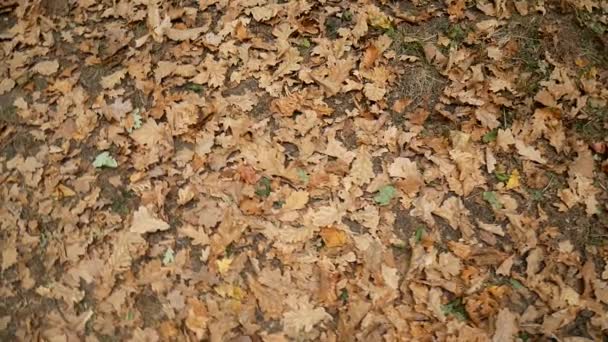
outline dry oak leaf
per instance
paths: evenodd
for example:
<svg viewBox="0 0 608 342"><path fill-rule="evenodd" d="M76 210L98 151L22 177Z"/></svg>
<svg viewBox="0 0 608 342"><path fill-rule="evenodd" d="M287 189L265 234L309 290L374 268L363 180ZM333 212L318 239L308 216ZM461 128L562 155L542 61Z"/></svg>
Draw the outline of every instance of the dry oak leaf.
<svg viewBox="0 0 608 342"><path fill-rule="evenodd" d="M478 220L477 223L479 227L480 228L491 233L501 236L505 235L503 228L499 225L495 224L489 224Z"/></svg>
<svg viewBox="0 0 608 342"><path fill-rule="evenodd" d="M16 247L12 244L7 246L3 246L2 253L2 259L1 270L3 271L9 268L17 262L18 253Z"/></svg>
<svg viewBox="0 0 608 342"><path fill-rule="evenodd" d="M57 60L52 60L54 61L42 61L37 63L32 69L33 72L36 72L40 74L45 76L49 76L57 72L59 68L59 64Z"/></svg>
<svg viewBox="0 0 608 342"><path fill-rule="evenodd" d="M304 208L308 202L309 198L309 193L306 191L293 191L285 201L285 203L282 208L286 210L295 210Z"/></svg>
<svg viewBox="0 0 608 342"><path fill-rule="evenodd" d="M152 146L156 144L160 141L164 140L163 135L163 127L159 126L154 119L148 119L139 129L132 131L131 138L140 145Z"/></svg>
<svg viewBox="0 0 608 342"><path fill-rule="evenodd" d="M248 275L248 280L249 288L256 298L260 308L268 318L279 318L283 310L283 298L281 298L281 294L275 290L265 286L261 284L250 275Z"/></svg>
<svg viewBox="0 0 608 342"><path fill-rule="evenodd" d="M0 82L0 95L1 95L8 92L13 89L16 83L15 82L15 81L9 78L6 78L1 81Z"/></svg>
<svg viewBox="0 0 608 342"><path fill-rule="evenodd" d="M324 308L320 307L315 309L308 308L290 311L283 314L283 325L286 333L290 336L295 337L302 331L306 332L310 332L315 325L325 320L331 320L331 316L326 312Z"/></svg>
<svg viewBox="0 0 608 342"><path fill-rule="evenodd" d="M172 28L167 28L164 33L170 39L174 41L196 40L202 33L207 31L207 28L203 27L195 28L181 30Z"/></svg>
<svg viewBox="0 0 608 342"><path fill-rule="evenodd" d="M371 45L369 46L368 46L363 55L361 62L361 66L364 68L369 68L374 65L374 63L378 57L380 52L376 46L375 45Z"/></svg>
<svg viewBox="0 0 608 342"><path fill-rule="evenodd" d="M144 234L158 231L162 231L166 230L170 228L169 224L158 218L154 217L148 208L144 206L140 206L138 210L134 213L130 231L136 233Z"/></svg>
<svg viewBox="0 0 608 342"><path fill-rule="evenodd" d="M516 140L515 142L515 146L519 154L526 159L529 160L542 164L546 164L546 160L542 157L540 152L532 147L533 146L527 146L524 142L520 140Z"/></svg>
<svg viewBox="0 0 608 342"><path fill-rule="evenodd" d="M336 247L340 247L344 245L348 242L347 234L342 230L331 226L329 227L325 227L320 230L320 235L324 242L326 247L331 248Z"/></svg>
<svg viewBox="0 0 608 342"><path fill-rule="evenodd" d="M492 342L508 342L516 340L516 335L519 330L519 325L517 321L517 316L513 313L507 308L502 308L498 314L496 320L496 330L492 338Z"/></svg>
<svg viewBox="0 0 608 342"><path fill-rule="evenodd" d="M383 279L387 286L394 290L398 288L400 277L397 269L395 268L390 267L383 264L381 268L381 271Z"/></svg>
<svg viewBox="0 0 608 342"><path fill-rule="evenodd" d="M372 101L379 101L383 99L385 94L386 94L386 89L377 85L374 83L366 83L363 90L364 93L367 98Z"/></svg>
<svg viewBox="0 0 608 342"><path fill-rule="evenodd" d="M353 58L346 58L348 59L337 60L334 64L329 66L329 73L326 78L321 78L311 73L311 77L319 84L324 87L326 91L328 96L333 96L341 91L343 82L348 78L350 72L353 68L355 63Z"/></svg>
<svg viewBox="0 0 608 342"><path fill-rule="evenodd" d="M117 84L119 84L126 74L128 69L124 68L123 68L109 75L102 77L101 81L100 82L101 86L105 89L110 89L114 88Z"/></svg>
<svg viewBox="0 0 608 342"><path fill-rule="evenodd" d="M404 178L405 182L401 188L410 196L415 195L419 190L422 185L424 185L424 181L422 175L419 171L417 167L416 163L407 158L401 157L397 157L389 167L388 172L391 177L395 177Z"/></svg>
<svg viewBox="0 0 608 342"><path fill-rule="evenodd" d="M316 212L312 213L309 212L308 214L312 219L312 224L318 227L329 226L335 222L340 221L343 215L336 207L332 206L323 206L318 208Z"/></svg>
<svg viewBox="0 0 608 342"><path fill-rule="evenodd" d="M369 183L369 181L375 177L375 174L373 170L373 163L371 159L371 156L367 150L362 147L357 153L356 157L353 162L351 166L350 175L352 178L354 183L360 186Z"/></svg>
<svg viewBox="0 0 608 342"><path fill-rule="evenodd" d="M206 333L208 320L209 318L207 309L204 304L196 298L188 298L188 309L187 316L185 320L185 325L190 331L194 332L198 339L201 340L208 334Z"/></svg>

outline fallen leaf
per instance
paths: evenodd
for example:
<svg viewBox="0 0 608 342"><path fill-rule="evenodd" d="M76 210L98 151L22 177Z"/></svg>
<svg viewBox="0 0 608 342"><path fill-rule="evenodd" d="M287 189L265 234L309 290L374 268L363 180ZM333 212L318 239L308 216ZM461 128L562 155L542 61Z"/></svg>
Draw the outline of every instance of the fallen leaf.
<svg viewBox="0 0 608 342"><path fill-rule="evenodd" d="M113 73L109 75L102 77L100 82L101 86L105 89L111 89L113 88L120 83L125 76L127 72L127 68L122 68L124 69L120 69Z"/></svg>
<svg viewBox="0 0 608 342"><path fill-rule="evenodd" d="M40 74L45 76L49 76L57 72L59 68L59 64L57 60L54 60L50 61L42 61L37 63L32 69L33 72L41 73Z"/></svg>
<svg viewBox="0 0 608 342"><path fill-rule="evenodd" d="M499 312L496 318L496 329L492 339L493 342L514 341L516 340L516 336L519 330L519 325L517 321L517 316L511 312L508 308L502 308Z"/></svg>
<svg viewBox="0 0 608 342"><path fill-rule="evenodd" d="M285 312L282 320L285 331L289 336L295 337L301 332L310 332L315 325L326 320L331 320L331 317L322 306L314 309L310 308L294 310Z"/></svg>
<svg viewBox="0 0 608 342"><path fill-rule="evenodd" d="M130 229L131 232L142 234L149 233L166 230L170 228L169 224L153 216L149 209L145 206L140 206L137 211L133 214L133 218Z"/></svg>
<svg viewBox="0 0 608 342"><path fill-rule="evenodd" d="M185 324L186 328L193 332L196 336L198 340L201 340L207 335L206 331L209 318L207 309L204 303L200 301L196 298L189 298L187 301L187 315L185 320Z"/></svg>
<svg viewBox="0 0 608 342"><path fill-rule="evenodd" d="M309 193L305 191L293 191L287 198L282 208L286 210L295 210L304 208L308 202L309 198Z"/></svg>
<svg viewBox="0 0 608 342"><path fill-rule="evenodd" d="M391 185L385 185L378 190L378 192L374 198L374 201L380 205L388 205L393 197L396 195L396 191L394 187Z"/></svg>
<svg viewBox="0 0 608 342"><path fill-rule="evenodd" d="M363 68L369 68L374 65L375 62L379 55L379 51L375 45L372 45L368 46L363 55L362 59L361 64Z"/></svg>
<svg viewBox="0 0 608 342"><path fill-rule="evenodd" d="M325 246L329 248L340 247L346 244L348 241L346 233L342 230L337 228L331 227L325 227L321 229L320 234L325 244Z"/></svg>
<svg viewBox="0 0 608 342"><path fill-rule="evenodd" d="M110 155L108 151L105 151L99 154L98 154L93 162L93 166L97 168L107 167L111 168L115 168L119 166L116 160L112 157Z"/></svg>
<svg viewBox="0 0 608 342"><path fill-rule="evenodd" d="M512 189L516 188L520 186L520 178L519 171L516 169L514 169L511 173L505 187L505 189L509 190Z"/></svg>

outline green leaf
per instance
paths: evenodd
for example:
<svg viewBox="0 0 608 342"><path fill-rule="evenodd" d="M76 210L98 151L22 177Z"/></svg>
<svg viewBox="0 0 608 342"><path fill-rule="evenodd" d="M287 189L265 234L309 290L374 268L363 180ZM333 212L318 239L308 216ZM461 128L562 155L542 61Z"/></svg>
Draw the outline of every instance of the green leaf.
<svg viewBox="0 0 608 342"><path fill-rule="evenodd" d="M309 177L306 171L302 169L298 168L296 171L299 178L303 183L307 184L309 181Z"/></svg>
<svg viewBox="0 0 608 342"><path fill-rule="evenodd" d="M537 202L542 200L544 196L544 194L542 190L538 190L534 189L535 190L531 190L530 192L532 199L532 200L537 201Z"/></svg>
<svg viewBox="0 0 608 342"><path fill-rule="evenodd" d="M482 197L484 200L491 204L493 208L497 209L501 209L503 207L501 203L499 202L495 192L491 191L485 191L487 192L483 192Z"/></svg>
<svg viewBox="0 0 608 342"><path fill-rule="evenodd" d="M311 45L310 41L306 38L305 38L300 41L300 46L303 48L309 48Z"/></svg>
<svg viewBox="0 0 608 342"><path fill-rule="evenodd" d="M109 152L105 151L101 153L94 159L93 166L97 168L107 167L112 168L116 168L118 165L117 161L112 157L110 156Z"/></svg>
<svg viewBox="0 0 608 342"><path fill-rule="evenodd" d="M524 285L516 279L510 278L509 280L509 284L515 289L523 289L524 287Z"/></svg>
<svg viewBox="0 0 608 342"><path fill-rule="evenodd" d="M422 227L418 227L414 234L414 239L416 243L419 243L421 240L425 232L425 229Z"/></svg>
<svg viewBox="0 0 608 342"><path fill-rule="evenodd" d="M351 21L353 17L353 13L348 10L347 10L342 13L342 19L345 21Z"/></svg>
<svg viewBox="0 0 608 342"><path fill-rule="evenodd" d="M132 114L133 118L133 126L126 129L130 133L132 133L133 130L138 129L142 126L142 118L140 114L140 110L139 109L135 109Z"/></svg>
<svg viewBox="0 0 608 342"><path fill-rule="evenodd" d="M495 170L495 175L496 177L499 181L504 182L508 181L510 177L509 174L504 173L496 171Z"/></svg>
<svg viewBox="0 0 608 342"><path fill-rule="evenodd" d="M461 299L459 298L458 298L454 300L448 303L449 304L442 305L442 311L447 315L451 315L462 321L469 319Z"/></svg>
<svg viewBox="0 0 608 342"><path fill-rule="evenodd" d="M164 266L169 265L167 264L173 263L175 259L174 252L171 247L168 247L163 257L163 258L162 262Z"/></svg>
<svg viewBox="0 0 608 342"><path fill-rule="evenodd" d="M339 296L340 300L344 303L348 302L349 296L348 290L346 288L342 288Z"/></svg>
<svg viewBox="0 0 608 342"><path fill-rule="evenodd" d="M267 197L270 195L271 191L271 180L265 177L258 181L255 191L255 194L261 197Z"/></svg>
<svg viewBox="0 0 608 342"><path fill-rule="evenodd" d="M482 141L485 143L489 143L496 140L497 136L497 130L495 129L487 133L482 137Z"/></svg>
<svg viewBox="0 0 608 342"><path fill-rule="evenodd" d="M194 83L189 83L184 87L187 89L195 92L200 93L204 90L204 87L201 85Z"/></svg>
<svg viewBox="0 0 608 342"><path fill-rule="evenodd" d="M385 185L378 190L378 192L374 198L375 202L381 205L388 205L393 197L395 196L396 192L395 188L391 185Z"/></svg>
<svg viewBox="0 0 608 342"><path fill-rule="evenodd" d="M134 118L134 123L133 128L135 129L139 129L142 125L142 118L138 111L133 114Z"/></svg>
<svg viewBox="0 0 608 342"><path fill-rule="evenodd" d="M518 336L523 342L527 342L530 338L530 335L526 332L522 332L518 334Z"/></svg>

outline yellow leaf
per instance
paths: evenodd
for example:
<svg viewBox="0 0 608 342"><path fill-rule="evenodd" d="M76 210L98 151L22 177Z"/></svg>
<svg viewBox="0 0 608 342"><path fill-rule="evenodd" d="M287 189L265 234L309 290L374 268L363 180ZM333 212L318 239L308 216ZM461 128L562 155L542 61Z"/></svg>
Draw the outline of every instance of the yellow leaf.
<svg viewBox="0 0 608 342"><path fill-rule="evenodd" d="M335 247L339 247L345 245L347 242L347 237L346 233L342 230L332 227L326 227L321 229L320 234L326 246L330 248Z"/></svg>
<svg viewBox="0 0 608 342"><path fill-rule="evenodd" d="M59 184L56 189L54 194L56 198L61 198L72 197L76 195L76 194L73 190L66 186L62 184Z"/></svg>
<svg viewBox="0 0 608 342"><path fill-rule="evenodd" d="M218 272L221 274L225 274L229 269L233 260L230 258L225 258L216 261L218 268Z"/></svg>
<svg viewBox="0 0 608 342"><path fill-rule="evenodd" d="M387 30L391 28L392 26L390 19L386 16L382 15L378 15L370 18L370 22L373 27L380 28Z"/></svg>
<svg viewBox="0 0 608 342"><path fill-rule="evenodd" d="M516 188L517 187L520 185L520 175L517 169L513 170L507 182L506 187L507 190Z"/></svg>
<svg viewBox="0 0 608 342"><path fill-rule="evenodd" d="M220 284L214 288L216 292L217 293L224 298L231 298L239 301L243 299L245 295L244 291L240 288L240 287L229 284Z"/></svg>

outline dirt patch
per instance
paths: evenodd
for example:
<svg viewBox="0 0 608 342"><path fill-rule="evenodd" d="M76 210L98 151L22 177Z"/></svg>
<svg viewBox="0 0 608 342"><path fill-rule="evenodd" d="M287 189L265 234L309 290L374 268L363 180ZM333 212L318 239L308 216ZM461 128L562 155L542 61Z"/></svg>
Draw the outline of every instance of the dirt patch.
<svg viewBox="0 0 608 342"><path fill-rule="evenodd" d="M141 314L143 321L145 327L153 326L157 323L160 322L166 318L166 316L163 310L162 305L155 295L148 292L137 295L135 299L135 307Z"/></svg>
<svg viewBox="0 0 608 342"><path fill-rule="evenodd" d="M46 15L52 17L62 16L66 16L69 12L70 8L69 7L70 5L68 0L42 0L41 3L42 8Z"/></svg>

